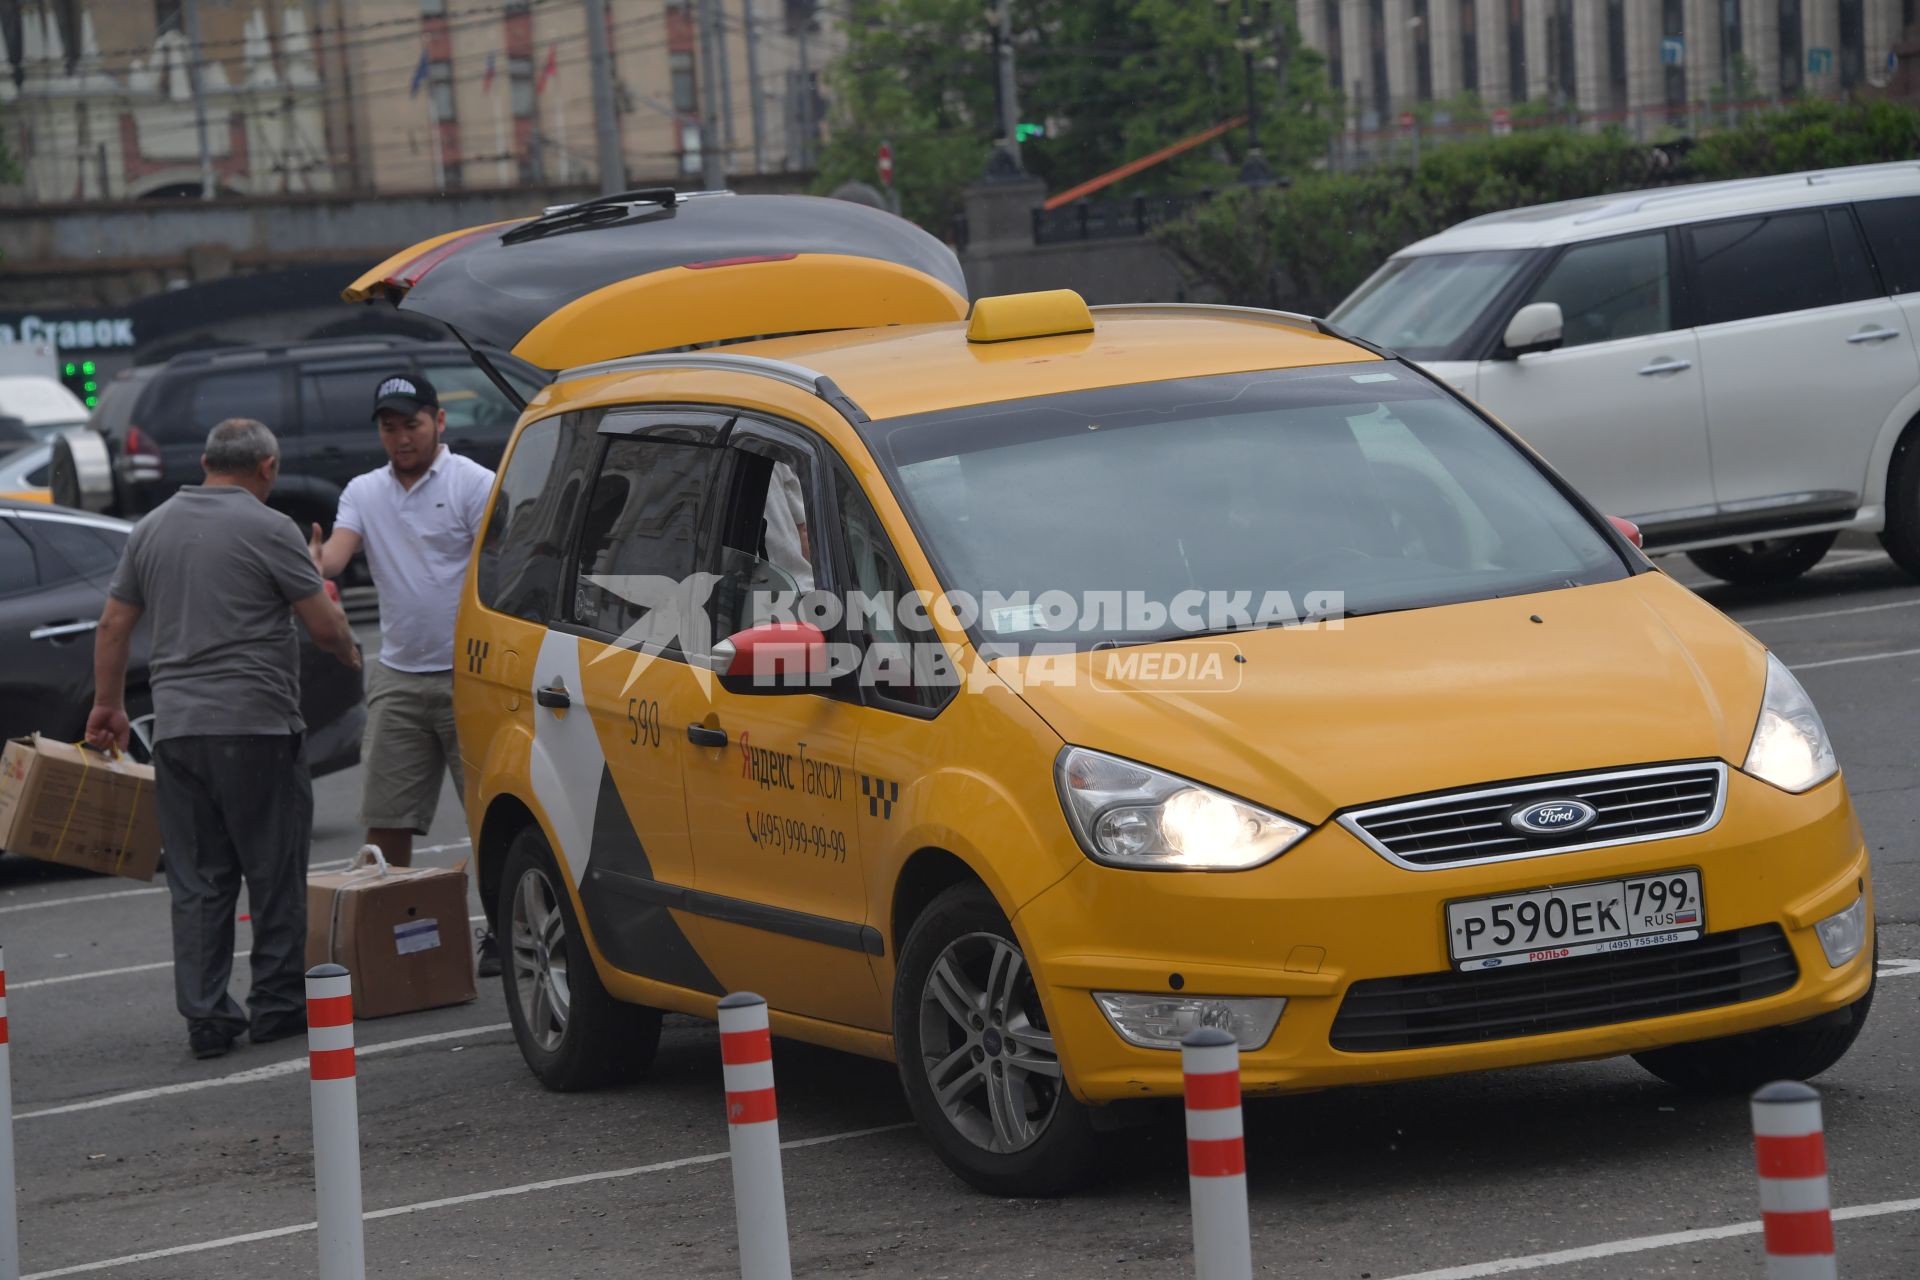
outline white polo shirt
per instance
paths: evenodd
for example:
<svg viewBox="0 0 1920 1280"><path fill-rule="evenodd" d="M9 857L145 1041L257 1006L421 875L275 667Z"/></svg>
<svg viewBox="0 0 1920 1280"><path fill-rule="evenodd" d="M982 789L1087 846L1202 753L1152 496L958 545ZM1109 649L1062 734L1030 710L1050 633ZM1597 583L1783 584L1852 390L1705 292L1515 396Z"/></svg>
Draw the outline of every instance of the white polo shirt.
<svg viewBox="0 0 1920 1280"><path fill-rule="evenodd" d="M394 670L419 673L451 670L458 603L471 552L482 526L495 473L442 445L427 473L408 490L388 466L353 478L342 494L335 525L360 535L378 595L382 630L381 663Z"/></svg>

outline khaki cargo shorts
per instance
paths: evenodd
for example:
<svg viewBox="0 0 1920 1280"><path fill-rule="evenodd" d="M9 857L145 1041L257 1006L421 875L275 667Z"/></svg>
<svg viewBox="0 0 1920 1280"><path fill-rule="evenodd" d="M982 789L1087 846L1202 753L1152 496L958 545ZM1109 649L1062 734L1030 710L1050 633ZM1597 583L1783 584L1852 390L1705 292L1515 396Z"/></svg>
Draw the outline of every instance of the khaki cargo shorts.
<svg viewBox="0 0 1920 1280"><path fill-rule="evenodd" d="M457 794L462 795L463 779L455 729L452 671L415 673L394 670L377 661L369 669L365 734L362 747L363 791L362 819L366 828L411 829L419 836L428 833L436 812L443 774L450 774Z"/></svg>

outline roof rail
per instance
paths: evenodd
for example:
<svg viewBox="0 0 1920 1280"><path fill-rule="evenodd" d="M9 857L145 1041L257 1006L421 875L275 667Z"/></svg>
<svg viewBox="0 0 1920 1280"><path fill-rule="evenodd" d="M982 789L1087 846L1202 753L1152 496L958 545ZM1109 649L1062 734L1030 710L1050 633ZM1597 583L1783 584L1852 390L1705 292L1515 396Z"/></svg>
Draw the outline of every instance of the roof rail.
<svg viewBox="0 0 1920 1280"><path fill-rule="evenodd" d="M402 335L369 335L338 339L305 339L274 343L202 348L180 353L171 362L183 365L207 364L230 361L273 359L298 354L334 355L389 351L397 347L435 346L439 340L425 340Z"/></svg>
<svg viewBox="0 0 1920 1280"><path fill-rule="evenodd" d="M659 353L626 357L563 370L555 375L554 383L609 374L685 371L730 372L768 378L815 396L828 404L855 426L871 420L864 410L828 376L808 367L764 357L706 350L681 353Z"/></svg>
<svg viewBox="0 0 1920 1280"><path fill-rule="evenodd" d="M1111 303L1093 306L1088 309L1097 314L1142 313L1149 314L1167 312L1186 315L1210 314L1225 318L1261 321L1309 330L1316 330L1317 320L1304 314L1271 309L1208 303Z"/></svg>

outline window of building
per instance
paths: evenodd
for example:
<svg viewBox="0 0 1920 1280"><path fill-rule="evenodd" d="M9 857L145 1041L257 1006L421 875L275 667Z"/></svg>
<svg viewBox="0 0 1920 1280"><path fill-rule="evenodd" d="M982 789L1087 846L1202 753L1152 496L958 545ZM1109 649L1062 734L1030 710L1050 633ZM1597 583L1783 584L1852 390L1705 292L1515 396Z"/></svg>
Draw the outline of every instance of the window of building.
<svg viewBox="0 0 1920 1280"><path fill-rule="evenodd" d="M1335 91L1344 97L1350 89L1345 80L1344 45L1341 17L1342 6L1340 0L1324 0L1325 45L1331 84Z"/></svg>
<svg viewBox="0 0 1920 1280"><path fill-rule="evenodd" d="M156 34L168 32L184 32L184 21L182 11L182 0L154 0Z"/></svg>
<svg viewBox="0 0 1920 1280"><path fill-rule="evenodd" d="M1477 7L1476 0L1459 0L1459 20L1462 46L1461 83L1465 91L1477 93L1480 89L1478 36L1476 21Z"/></svg>
<svg viewBox="0 0 1920 1280"><path fill-rule="evenodd" d="M1832 305L1843 300L1843 290L1823 212L1817 209L1738 219L1691 228L1700 325L1708 325Z"/></svg>
<svg viewBox="0 0 1920 1280"><path fill-rule="evenodd" d="M1841 88L1851 90L1865 79L1865 17L1863 0L1838 0L1839 47L1836 51Z"/></svg>
<svg viewBox="0 0 1920 1280"><path fill-rule="evenodd" d="M1802 0L1779 0L1779 65L1781 92L1783 96L1796 96L1804 88L1804 44L1802 28Z"/></svg>
<svg viewBox="0 0 1920 1280"><path fill-rule="evenodd" d="M1391 111L1391 97L1386 44L1384 0L1369 0L1369 34L1373 107L1381 127L1385 126Z"/></svg>
<svg viewBox="0 0 1920 1280"><path fill-rule="evenodd" d="M428 87L434 119L438 121L450 121L456 119L451 64L445 61L434 61L429 64L428 75Z"/></svg>
<svg viewBox="0 0 1920 1280"><path fill-rule="evenodd" d="M1530 96L1526 55L1525 0L1507 0L1507 31L1508 97L1511 102L1525 102Z"/></svg>
<svg viewBox="0 0 1920 1280"><path fill-rule="evenodd" d="M1687 102L1685 65L1667 65L1663 56L1665 103L1670 108L1682 108ZM1662 36L1685 39L1684 0L1662 0Z"/></svg>
<svg viewBox="0 0 1920 1280"><path fill-rule="evenodd" d="M1664 332L1672 328L1667 239L1665 231L1570 247L1557 261L1528 301L1558 303L1563 313L1563 346L1570 347Z"/></svg>
<svg viewBox="0 0 1920 1280"><path fill-rule="evenodd" d="M1419 101L1431 101L1433 97L1433 78L1430 12L1429 0L1413 0L1413 20L1415 75L1415 91Z"/></svg>
<svg viewBox="0 0 1920 1280"><path fill-rule="evenodd" d="M676 51L669 54L669 60L673 105L676 111L684 115L697 114L699 106L692 52Z"/></svg>
<svg viewBox="0 0 1920 1280"><path fill-rule="evenodd" d="M510 107L515 118L533 118L537 110L531 57L526 55L512 55L507 58L507 71L511 96Z"/></svg>

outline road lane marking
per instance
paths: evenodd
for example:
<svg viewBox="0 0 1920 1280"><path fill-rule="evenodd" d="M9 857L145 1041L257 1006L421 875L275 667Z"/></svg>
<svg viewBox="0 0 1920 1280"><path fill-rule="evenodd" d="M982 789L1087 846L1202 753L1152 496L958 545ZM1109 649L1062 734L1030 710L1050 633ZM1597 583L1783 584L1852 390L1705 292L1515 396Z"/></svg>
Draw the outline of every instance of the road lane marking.
<svg viewBox="0 0 1920 1280"><path fill-rule="evenodd" d="M1788 664L1789 669L1797 671L1920 655L1920 649L1905 649L1809 662L1795 663Z"/></svg>
<svg viewBox="0 0 1920 1280"><path fill-rule="evenodd" d="M173 968L173 960L134 965L76 974L59 976L9 984L9 991L14 992L34 988ZM247 958L251 953L247 951L238 951L233 954L235 959Z"/></svg>
<svg viewBox="0 0 1920 1280"><path fill-rule="evenodd" d="M1391 1280L1474 1280L1666 1248L1761 1234L1763 1224L1757 1220L1709 1228L1628 1239L1552 1252L1406 1274ZM1836 1222L1920 1211L1920 1198L1835 1209L1831 1216Z"/></svg>
<svg viewBox="0 0 1920 1280"><path fill-rule="evenodd" d="M80 1112L147 1101L158 1098L222 1087L253 1083L303 1074L309 1071L309 1058L303 1053L298 1057L226 1075L116 1094L80 1102L16 1113L15 1121ZM364 1057L427 1045L510 1031L510 1023L502 1023L449 1031L366 1045L356 1045L357 1057Z"/></svg>
<svg viewBox="0 0 1920 1280"><path fill-rule="evenodd" d="M463 1206L503 1198L726 1162L731 1153L720 1151L620 1169L568 1176L365 1212L362 1220L370 1221ZM48 1280L285 1237L315 1231L316 1223L309 1222L124 1256L35 1273L22 1280ZM789 1151L834 1144L910 1128L905 1122L780 1143L781 1150Z"/></svg>
<svg viewBox="0 0 1920 1280"><path fill-rule="evenodd" d="M1749 619L1734 618L1746 627L1823 619L1920 606L1920 597L1887 603L1793 614L1775 615Z"/></svg>
<svg viewBox="0 0 1920 1280"><path fill-rule="evenodd" d="M1920 976L1920 959L1883 959L1879 961L1878 977L1885 978Z"/></svg>

